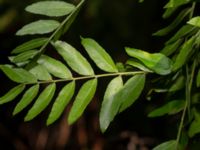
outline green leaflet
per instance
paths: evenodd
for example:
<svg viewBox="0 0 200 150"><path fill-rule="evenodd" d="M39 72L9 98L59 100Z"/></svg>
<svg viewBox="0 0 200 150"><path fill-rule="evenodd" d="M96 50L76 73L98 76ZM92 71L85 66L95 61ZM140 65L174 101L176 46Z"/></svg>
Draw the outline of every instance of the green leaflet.
<svg viewBox="0 0 200 150"><path fill-rule="evenodd" d="M155 150L178 150L176 148L176 144L177 144L176 140L172 140L165 142L159 145L152 149Z"/></svg>
<svg viewBox="0 0 200 150"><path fill-rule="evenodd" d="M31 103L32 101L36 96L39 90L39 85L37 84L33 86L28 89L25 93L20 101L16 106L13 112L13 115L15 115L21 111Z"/></svg>
<svg viewBox="0 0 200 150"><path fill-rule="evenodd" d="M95 93L97 85L97 79L95 78L96 79L92 79L83 84L83 85L79 91L77 96L76 97L69 114L68 118L68 122L69 124L73 124L83 113L87 106L89 104L93 97Z"/></svg>
<svg viewBox="0 0 200 150"><path fill-rule="evenodd" d="M70 78L72 78L72 75L69 69L64 64L57 60L48 56L44 55L42 55L38 60L37 62L46 68L48 72L55 76L55 77L67 79Z"/></svg>
<svg viewBox="0 0 200 150"><path fill-rule="evenodd" d="M81 38L81 42L87 52L92 60L93 60L98 67L103 70L107 72L118 72L117 68L116 68L115 64L112 59L110 55L94 40L90 38Z"/></svg>
<svg viewBox="0 0 200 150"><path fill-rule="evenodd" d="M142 64L134 60L130 59L125 63L131 66L135 67L141 70L148 72L152 72L152 71Z"/></svg>
<svg viewBox="0 0 200 150"><path fill-rule="evenodd" d="M199 87L200 87L200 71L199 69L196 79L196 86Z"/></svg>
<svg viewBox="0 0 200 150"><path fill-rule="evenodd" d="M153 53L153 54L140 50L133 48L126 48L126 51L129 56L136 58L139 60L147 67L158 74L163 75L165 75L171 73L172 66L172 62L169 58L164 55L160 53Z"/></svg>
<svg viewBox="0 0 200 150"><path fill-rule="evenodd" d="M9 90L4 96L0 97L0 104L3 104L9 102L13 100L24 90L25 86L26 85L21 84Z"/></svg>
<svg viewBox="0 0 200 150"><path fill-rule="evenodd" d="M100 127L102 132L105 132L109 125L113 120L117 113L118 113L119 107L121 103L118 101L116 101L115 97L116 95L123 86L123 83L122 78L123 77L119 76L115 78L108 84L106 91L105 92L105 93L102 104L100 112Z"/></svg>
<svg viewBox="0 0 200 150"><path fill-rule="evenodd" d="M31 34L29 35L38 34L44 34L49 33L53 31L57 28L59 27L60 23L58 21L52 20L39 20L28 24L24 26L19 30L17 31L16 35L21 36Z"/></svg>
<svg viewBox="0 0 200 150"><path fill-rule="evenodd" d="M169 89L169 92L174 92L179 90L183 88L185 84L185 82L186 80L184 76L181 76L177 78L175 82L174 81L172 85Z"/></svg>
<svg viewBox="0 0 200 150"><path fill-rule="evenodd" d="M37 14L45 15L48 16L53 17L57 17L67 15L73 11L75 7L74 5L67 3L63 1L40 1L42 2L37 2L32 4L27 7L26 8L25 10L32 13Z"/></svg>
<svg viewBox="0 0 200 150"><path fill-rule="evenodd" d="M171 101L164 105L154 110L150 113L149 112L148 117L157 117L162 116L167 114L171 115L169 114L175 114L179 112L184 109L185 103L185 101L183 100L175 100Z"/></svg>
<svg viewBox="0 0 200 150"><path fill-rule="evenodd" d="M46 108L50 102L54 95L56 89L56 85L57 84L53 83L49 85L42 91L42 92L37 99L32 107L28 112L24 120L27 121L29 121L33 119L34 118Z"/></svg>
<svg viewBox="0 0 200 150"><path fill-rule="evenodd" d="M170 8L167 8L163 14L162 17L165 19L169 18L177 9L179 7L174 7Z"/></svg>
<svg viewBox="0 0 200 150"><path fill-rule="evenodd" d="M190 137L196 136L195 135L200 133L200 127L199 129L200 123L200 113L195 109L192 110L194 115L194 119L190 125L188 132L189 136Z"/></svg>
<svg viewBox="0 0 200 150"><path fill-rule="evenodd" d="M20 83L33 83L37 82L37 80L35 76L27 71L21 68L13 68L9 65L1 65L0 68L6 75L8 78L15 82Z"/></svg>
<svg viewBox="0 0 200 150"><path fill-rule="evenodd" d="M195 38L196 37L193 37L191 38L187 41L186 41L180 50L180 51L177 57L176 58L174 65L173 63L173 69L171 70L175 71L182 67L188 59L190 55L190 53L192 50L193 45Z"/></svg>
<svg viewBox="0 0 200 150"><path fill-rule="evenodd" d="M37 50L28 50L30 51L23 52L17 55L18 56L13 56L12 61L13 63L17 63L24 62L34 57L38 52Z"/></svg>
<svg viewBox="0 0 200 150"><path fill-rule="evenodd" d="M179 47L182 43L182 41L184 40L180 39L171 44L165 46L160 52L161 53L165 55L165 56L169 56L175 52Z"/></svg>
<svg viewBox="0 0 200 150"><path fill-rule="evenodd" d="M153 34L155 36L165 36L166 35L179 25L186 16L190 13L191 9L185 8L187 9L185 9L182 11L181 12L172 23L168 26L158 31Z"/></svg>
<svg viewBox="0 0 200 150"><path fill-rule="evenodd" d="M61 91L59 92L58 96L55 101L52 108L48 118L46 124L49 125L56 121L61 115L67 105L73 96L75 89L75 81L72 81L72 82L63 87Z"/></svg>
<svg viewBox="0 0 200 150"><path fill-rule="evenodd" d="M92 75L94 74L93 70L91 66L86 59L82 56L80 52L79 52L73 47L67 43L66 42L58 41L54 43L53 44L53 45L56 49L58 52L63 58L72 69L78 73L82 75Z"/></svg>
<svg viewBox="0 0 200 150"><path fill-rule="evenodd" d="M38 39L34 39L24 43L18 46L13 50L12 51L11 53L14 54L20 53L25 51L37 48L41 46L47 42L48 38L36 38Z"/></svg>
<svg viewBox="0 0 200 150"><path fill-rule="evenodd" d="M37 77L38 80L51 80L52 78L50 74L49 73L46 68L41 65L37 65L30 70L28 71L31 73L36 77Z"/></svg>
<svg viewBox="0 0 200 150"><path fill-rule="evenodd" d="M188 24L198 27L200 27L200 16L196 16L198 17L194 17L187 22Z"/></svg>
<svg viewBox="0 0 200 150"><path fill-rule="evenodd" d="M120 112L121 112L128 108L129 107L137 100L141 93L144 87L145 81L145 74L140 74L136 75L132 77L127 81L123 87L118 93L116 96L116 101L121 101L121 105L119 111Z"/></svg>
<svg viewBox="0 0 200 150"><path fill-rule="evenodd" d="M170 0L164 7L164 8L168 8L180 6L188 3L189 2L191 1L189 0Z"/></svg>

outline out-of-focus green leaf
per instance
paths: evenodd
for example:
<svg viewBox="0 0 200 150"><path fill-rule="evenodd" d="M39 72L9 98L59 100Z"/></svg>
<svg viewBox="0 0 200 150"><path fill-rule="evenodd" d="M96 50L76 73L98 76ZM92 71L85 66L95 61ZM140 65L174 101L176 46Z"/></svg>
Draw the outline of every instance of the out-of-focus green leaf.
<svg viewBox="0 0 200 150"><path fill-rule="evenodd" d="M0 104L3 104L9 102L13 100L24 90L25 86L26 85L21 84L9 90L4 96L0 97Z"/></svg>
<svg viewBox="0 0 200 150"><path fill-rule="evenodd" d="M12 68L12 66L8 65L1 65L0 68L6 75L8 78L15 82L20 83L33 83L37 82L37 78L32 74L25 70L21 68Z"/></svg>
<svg viewBox="0 0 200 150"><path fill-rule="evenodd" d="M131 66L135 67L141 70L148 72L152 72L152 71L142 64L138 62L131 59L130 59L125 63Z"/></svg>
<svg viewBox="0 0 200 150"><path fill-rule="evenodd" d="M186 16L190 13L191 9L186 8L186 9L183 10L176 18L170 25L158 31L153 34L155 36L165 36L166 35L179 25Z"/></svg>
<svg viewBox="0 0 200 150"><path fill-rule="evenodd" d="M107 72L118 72L117 68L116 67L114 62L109 54L94 40L90 38L81 38L81 42L87 52L88 53L90 57L95 63L99 68Z"/></svg>
<svg viewBox="0 0 200 150"><path fill-rule="evenodd" d="M68 118L68 122L69 124L73 124L83 113L87 106L89 104L93 97L95 93L97 85L97 79L95 78L90 80L85 83L84 84L79 91L77 96L76 97L69 114Z"/></svg>
<svg viewBox="0 0 200 150"><path fill-rule="evenodd" d="M74 93L75 89L75 81L72 81L72 82L68 84L64 87L62 89L59 93L58 96L55 101L52 108L48 118L47 121L47 125L49 125L56 121L61 115L67 105L71 99Z"/></svg>
<svg viewBox="0 0 200 150"><path fill-rule="evenodd" d="M176 140L172 140L162 143L154 148L152 149L155 150L177 150L176 147L177 143Z"/></svg>
<svg viewBox="0 0 200 150"><path fill-rule="evenodd" d="M153 53L153 54L140 50L133 48L126 48L126 51L128 55L135 58L139 60L147 67L158 74L165 75L171 73L172 67L172 62L169 58L164 55L160 53Z"/></svg>
<svg viewBox="0 0 200 150"><path fill-rule="evenodd" d="M164 105L154 110L148 114L148 117L157 117L162 116L167 114L172 115L170 114L175 114L181 111L181 109L182 111L185 105L185 101L183 100L174 100L172 101L171 101Z"/></svg>
<svg viewBox="0 0 200 150"><path fill-rule="evenodd" d="M125 84L122 89L118 93L116 97L118 98L116 98L117 100L115 101L121 101L121 105L119 111L120 112L121 112L128 108L129 107L137 100L141 93L144 87L145 81L145 74L139 74L137 75L136 75L130 78Z"/></svg>
<svg viewBox="0 0 200 150"><path fill-rule="evenodd" d="M32 13L37 14L39 14L48 16L53 17L57 17L67 15L73 11L75 7L74 5L67 3L63 1L40 1L42 2L37 2L32 4L28 6L27 6L25 10Z"/></svg>
<svg viewBox="0 0 200 150"><path fill-rule="evenodd" d="M180 6L186 4L190 2L190 0L170 0L164 7L164 8L168 8Z"/></svg>
<svg viewBox="0 0 200 150"><path fill-rule="evenodd" d="M13 63L18 63L27 61L27 60L32 58L39 52L36 50L30 50L19 54L18 55L13 57L12 60Z"/></svg>
<svg viewBox="0 0 200 150"><path fill-rule="evenodd" d="M88 61L82 56L80 52L79 52L73 47L67 43L66 42L58 41L54 43L53 44L53 45L56 49L58 52L63 58L72 69L78 73L82 75L93 75L94 73L92 68Z"/></svg>
<svg viewBox="0 0 200 150"><path fill-rule="evenodd" d="M166 45L168 45L174 42L183 37L192 32L192 31L196 28L190 25L185 25L181 27L178 31L179 32L174 33L176 34L172 36L165 44Z"/></svg>
<svg viewBox="0 0 200 150"><path fill-rule="evenodd" d="M173 66L173 69L171 70L175 71L182 67L186 62L188 59L190 55L191 50L192 51L194 40L195 42L195 37L193 37L191 38L183 44L182 48L181 48L179 53L177 57L176 58L175 62Z"/></svg>
<svg viewBox="0 0 200 150"><path fill-rule="evenodd" d="M52 79L50 74L49 73L46 68L41 65L36 65L36 66L32 68L29 72L33 74L38 80L51 80Z"/></svg>
<svg viewBox="0 0 200 150"><path fill-rule="evenodd" d="M199 69L196 79L196 86L199 87L200 87L200 71Z"/></svg>
<svg viewBox="0 0 200 150"><path fill-rule="evenodd" d="M48 38L36 38L38 39L34 39L24 43L18 46L14 49L13 49L11 53L14 54L20 53L25 51L30 50L37 48L41 46L46 42L47 42Z"/></svg>
<svg viewBox="0 0 200 150"><path fill-rule="evenodd" d="M164 19L168 18L176 11L178 7L174 7L170 8L167 8L163 14L162 16Z"/></svg>
<svg viewBox="0 0 200 150"><path fill-rule="evenodd" d="M36 100L34 104L30 110L28 112L24 120L27 121L29 121L33 119L34 118L46 108L50 102L54 95L56 89L56 85L57 84L53 83L49 85L42 91L42 92Z"/></svg>
<svg viewBox="0 0 200 150"><path fill-rule="evenodd" d="M43 55L38 59L38 63L45 67L49 73L50 73L56 77L61 78L72 78L72 75L69 69L64 64L57 60L48 56L44 55Z"/></svg>
<svg viewBox="0 0 200 150"><path fill-rule="evenodd" d="M24 94L22 98L18 104L16 106L13 112L13 115L15 115L20 112L31 103L34 98L35 98L38 93L39 89L39 85L37 85L39 84L35 85L29 88Z"/></svg>
<svg viewBox="0 0 200 150"><path fill-rule="evenodd" d="M115 97L116 95L123 86L123 82L121 76L118 76L111 81L107 87L103 100L100 112L100 127L102 132L105 132L111 122L114 118L118 112L120 104L121 104L120 101L116 101Z"/></svg>
<svg viewBox="0 0 200 150"><path fill-rule="evenodd" d="M191 137L195 136L195 135L200 133L200 127L199 129L200 123L200 113L195 109L193 109L194 119L191 124L189 128L188 135L189 133L189 137Z"/></svg>
<svg viewBox="0 0 200 150"><path fill-rule="evenodd" d="M60 24L58 21L52 20L39 20L28 24L24 26L19 30L17 31L16 35L21 36L31 34L29 35L40 34L44 34L49 33L55 30Z"/></svg>
<svg viewBox="0 0 200 150"><path fill-rule="evenodd" d="M200 16L196 16L198 17L195 17L191 19L187 22L188 24L198 27L200 27Z"/></svg>
<svg viewBox="0 0 200 150"><path fill-rule="evenodd" d="M175 42L171 44L165 46L160 52L161 53L165 55L165 56L169 56L175 52L179 47L182 43L182 41L184 40L180 39Z"/></svg>
<svg viewBox="0 0 200 150"><path fill-rule="evenodd" d="M181 76L176 79L176 80L169 89L169 92L173 92L179 90L183 88L185 84L185 80L186 81L184 76Z"/></svg>

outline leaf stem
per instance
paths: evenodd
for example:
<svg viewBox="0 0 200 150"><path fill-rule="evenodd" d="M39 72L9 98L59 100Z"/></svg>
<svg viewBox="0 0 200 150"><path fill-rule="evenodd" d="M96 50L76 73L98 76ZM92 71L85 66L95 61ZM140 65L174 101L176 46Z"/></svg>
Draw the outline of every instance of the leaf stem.
<svg viewBox="0 0 200 150"><path fill-rule="evenodd" d="M34 83L25 83L26 85L31 84L43 84L52 83L65 82L74 80L74 81L87 79L96 78L100 78L114 76L129 76L139 74L144 74L147 72L141 71L136 71L132 72L119 72L113 73L101 74L88 76L76 77L65 79L59 79L53 80L41 81Z"/></svg>
<svg viewBox="0 0 200 150"><path fill-rule="evenodd" d="M81 1L76 7L73 12L64 19L59 26L52 34L44 44L39 50L38 54L34 56L32 60L29 62L25 68L25 69L29 70L35 66L37 61L44 52L45 54L45 50L47 49L45 49L47 46L58 32L59 32L66 23L73 15L84 2L84 0L81 0Z"/></svg>

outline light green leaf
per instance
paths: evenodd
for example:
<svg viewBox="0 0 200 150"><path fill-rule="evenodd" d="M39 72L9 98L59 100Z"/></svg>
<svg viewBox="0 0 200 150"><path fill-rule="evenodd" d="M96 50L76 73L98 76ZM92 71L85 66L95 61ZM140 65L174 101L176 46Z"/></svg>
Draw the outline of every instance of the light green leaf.
<svg viewBox="0 0 200 150"><path fill-rule="evenodd" d="M177 150L176 147L177 143L176 140L172 140L165 142L159 145L152 149L155 150Z"/></svg>
<svg viewBox="0 0 200 150"><path fill-rule="evenodd" d="M119 91L123 86L123 82L121 76L118 76L111 81L107 87L103 100L101 107L100 114L100 127L102 132L105 132L109 125L111 123L118 112L119 108L121 103L115 99L116 93L120 92Z"/></svg>
<svg viewBox="0 0 200 150"><path fill-rule="evenodd" d="M92 60L93 60L98 67L103 70L107 72L118 72L117 68L116 68L115 64L112 59L110 55L94 40L90 38L81 38L81 42L87 52Z"/></svg>
<svg viewBox="0 0 200 150"><path fill-rule="evenodd" d="M190 2L190 0L170 0L164 7L164 8L168 8L180 6L186 4Z"/></svg>
<svg viewBox="0 0 200 150"><path fill-rule="evenodd" d="M191 50L192 51L194 40L195 42L195 37L193 37L188 40L189 41L184 42L184 43L181 49L180 50L180 51L177 57L176 58L175 63L173 65L173 69L171 70L175 71L182 67L186 62L188 59L190 55Z"/></svg>
<svg viewBox="0 0 200 150"><path fill-rule="evenodd" d="M182 11L181 12L172 23L168 26L158 31L153 34L155 36L165 36L166 35L178 26L186 16L190 13L191 9L185 8L187 9L185 9Z"/></svg>
<svg viewBox="0 0 200 150"><path fill-rule="evenodd" d="M172 101L171 101L164 105L154 110L148 114L148 117L157 117L162 116L167 114L171 115L169 114L175 114L179 112L184 109L185 103L185 101L183 100L174 100Z"/></svg>
<svg viewBox="0 0 200 150"><path fill-rule="evenodd" d="M134 60L130 59L125 63L131 66L135 67L141 70L148 72L152 72L152 71L142 64Z"/></svg>
<svg viewBox="0 0 200 150"><path fill-rule="evenodd" d="M119 112L121 112L128 108L129 107L137 100L141 93L144 87L145 81L145 74L139 74L137 75L136 75L132 77L126 82L124 86L117 95L116 101L120 101L122 102L120 107Z"/></svg>
<svg viewBox="0 0 200 150"><path fill-rule="evenodd" d="M54 45L54 46L58 52L63 58L72 69L78 73L82 75L92 75L94 74L93 70L91 66L86 59L82 56L80 52L79 52L73 47L67 43L66 42L58 41L52 44Z"/></svg>
<svg viewBox="0 0 200 150"><path fill-rule="evenodd" d="M60 24L58 21L52 20L38 20L40 21L36 21L28 24L24 26L19 30L17 31L16 35L20 36L25 35L31 34L29 35L38 34L44 34L49 33L55 30Z"/></svg>
<svg viewBox="0 0 200 150"><path fill-rule="evenodd" d="M13 115L15 115L20 112L32 102L32 101L36 96L39 90L39 85L37 85L39 84L35 85L29 88L24 94L22 98L18 104L16 106L13 112Z"/></svg>
<svg viewBox="0 0 200 150"><path fill-rule="evenodd" d="M9 90L4 96L0 97L0 104L3 104L9 102L13 100L25 89L25 85L21 84Z"/></svg>
<svg viewBox="0 0 200 150"><path fill-rule="evenodd" d="M46 68L41 65L37 65L30 70L28 71L31 73L36 77L37 77L38 80L51 80L52 79L50 74L49 73Z"/></svg>
<svg viewBox="0 0 200 150"><path fill-rule="evenodd" d="M200 71L199 69L196 79L196 86L199 87L200 87Z"/></svg>
<svg viewBox="0 0 200 150"><path fill-rule="evenodd" d="M24 43L16 47L11 53L14 54L20 53L25 51L30 50L37 48L41 46L47 42L48 38L36 38L38 39L34 39Z"/></svg>
<svg viewBox="0 0 200 150"><path fill-rule="evenodd" d="M97 79L95 78L90 80L85 83L84 84L79 91L77 96L76 97L69 114L68 118L68 122L69 124L73 124L83 113L87 106L89 104L93 97L95 93L97 85Z"/></svg>
<svg viewBox="0 0 200 150"><path fill-rule="evenodd" d="M15 82L20 83L33 83L37 82L37 78L32 74L25 70L21 68L12 68L12 66L8 65L1 65L0 68L6 75L8 78Z"/></svg>
<svg viewBox="0 0 200 150"><path fill-rule="evenodd" d="M187 22L188 24L198 27L200 27L200 16L196 16L198 17L194 17Z"/></svg>
<svg viewBox="0 0 200 150"><path fill-rule="evenodd" d="M126 48L126 51L129 56L136 58L139 60L147 67L158 74L165 75L171 73L172 66L172 62L169 58L164 55L160 53L153 53L153 54L140 50L133 48Z"/></svg>
<svg viewBox="0 0 200 150"><path fill-rule="evenodd" d="M23 52L19 54L18 55L13 57L11 62L16 63L24 62L28 60L29 59L33 58L38 52L37 50L28 50L30 51Z"/></svg>
<svg viewBox="0 0 200 150"><path fill-rule="evenodd" d="M165 46L160 52L161 53L165 55L165 56L169 56L175 52L179 47L182 43L182 41L184 40L180 39L171 44Z"/></svg>
<svg viewBox="0 0 200 150"><path fill-rule="evenodd" d="M50 73L56 77L60 78L69 79L67 78L72 78L72 75L69 69L64 64L57 60L48 56L44 55L43 55L38 59L38 63L45 67L49 73Z"/></svg>
<svg viewBox="0 0 200 150"><path fill-rule="evenodd" d="M27 7L26 8L25 10L32 13L37 14L45 15L48 16L53 17L57 17L67 15L73 11L75 7L74 5L67 3L63 1L40 1L42 2L37 2L32 4Z"/></svg>
<svg viewBox="0 0 200 150"><path fill-rule="evenodd" d="M33 119L34 118L46 108L50 102L54 95L56 89L56 85L57 84L53 83L49 85L42 91L42 92L36 100L34 104L30 110L28 112L24 120L27 121L29 121Z"/></svg>
<svg viewBox="0 0 200 150"><path fill-rule="evenodd" d="M52 108L48 118L47 121L47 125L49 125L56 121L61 115L67 105L73 96L75 89L75 81L72 81L72 82L68 84L64 87L62 89L58 95L58 96L55 101Z"/></svg>

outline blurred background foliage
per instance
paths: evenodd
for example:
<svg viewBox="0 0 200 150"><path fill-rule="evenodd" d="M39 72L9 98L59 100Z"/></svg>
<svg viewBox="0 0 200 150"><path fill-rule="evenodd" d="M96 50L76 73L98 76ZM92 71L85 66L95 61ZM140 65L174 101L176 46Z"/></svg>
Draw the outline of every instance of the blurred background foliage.
<svg viewBox="0 0 200 150"><path fill-rule="evenodd" d="M35 149L54 149L85 150L90 149L95 150L99 150L103 149L108 150L112 149L119 150L134 150L138 149L145 150L150 149L161 141L174 134L173 119L166 123L167 118L148 119L146 116L150 102L145 99L145 91L138 102L117 117L105 134L100 134L98 118L101 100L103 96L101 90L105 89L104 83L108 83L106 79L101 79L99 87L99 93L97 94L82 118L78 122L72 126L68 126L66 119L69 107L68 107L60 120L46 128L43 117L49 114L45 111L38 117L34 121L23 123L23 118L24 114L22 113L12 118L12 112L15 102L0 107L0 148L5 147L8 149L28 150ZM70 29L62 39L68 42L76 47L81 49L80 42L80 36L93 38L105 48L109 52L116 62L124 62L127 58L124 52L124 47L127 46L138 48L154 52L158 51L162 46L163 39L152 37L152 33L165 25L161 17L165 1L155 0L145 0L144 3L140 3L136 0L87 0L76 20L72 25ZM26 1L20 0L0 0L0 63L4 63L8 62L7 57L12 49L21 43L33 37L28 36L20 37L15 36L15 32L24 25L32 21L36 20L38 16L30 14L23 10L27 5L40 0L30 0ZM0 90L2 94L13 85L1 72L0 77L1 83ZM77 4L79 0L68 0L67 2ZM162 95L154 98L162 99ZM167 130L164 129L167 125Z"/></svg>

